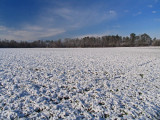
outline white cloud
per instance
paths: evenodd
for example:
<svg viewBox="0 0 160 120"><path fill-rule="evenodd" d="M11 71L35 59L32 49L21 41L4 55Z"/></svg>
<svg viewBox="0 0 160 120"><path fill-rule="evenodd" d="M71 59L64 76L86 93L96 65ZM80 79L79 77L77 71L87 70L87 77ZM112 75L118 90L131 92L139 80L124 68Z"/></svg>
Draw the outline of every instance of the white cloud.
<svg viewBox="0 0 160 120"><path fill-rule="evenodd" d="M32 30L39 31L43 30L43 28L39 26L32 26L29 25L25 26L25 29L28 30Z"/></svg>
<svg viewBox="0 0 160 120"><path fill-rule="evenodd" d="M54 28L44 28L37 26L29 26L23 27L25 28L21 30L11 29L4 26L1 26L0 29L1 30L0 33L2 33L1 38L2 39L15 40L19 41L20 40L35 40L42 39L42 38L54 36L65 32L65 30L64 29Z"/></svg>
<svg viewBox="0 0 160 120"><path fill-rule="evenodd" d="M134 14L133 15L133 16L137 16L142 14L142 12L140 11Z"/></svg>
<svg viewBox="0 0 160 120"><path fill-rule="evenodd" d="M130 11L128 10L124 10L125 13L128 13Z"/></svg>
<svg viewBox="0 0 160 120"><path fill-rule="evenodd" d="M159 0L154 0L155 3L159 2Z"/></svg>
<svg viewBox="0 0 160 120"><path fill-rule="evenodd" d="M86 26L89 26L93 24L97 24L103 22L101 21L105 21L109 20L114 19L117 15L116 11L113 10L100 12L98 9L76 9L64 7L65 8L57 8L53 10L53 9L48 10L53 12L49 12L54 16L58 16L62 23L61 26L65 27L67 30L79 28ZM57 20L57 21L54 22L61 22Z"/></svg>
<svg viewBox="0 0 160 120"><path fill-rule="evenodd" d="M6 27L2 26L0 26L0 31L2 31L6 30Z"/></svg>
<svg viewBox="0 0 160 120"><path fill-rule="evenodd" d="M148 5L149 8L153 8L153 5Z"/></svg>
<svg viewBox="0 0 160 120"><path fill-rule="evenodd" d="M156 11L152 11L153 14L158 13Z"/></svg>
<svg viewBox="0 0 160 120"><path fill-rule="evenodd" d="M111 10L110 9L109 14L115 15L117 13L113 10Z"/></svg>
<svg viewBox="0 0 160 120"><path fill-rule="evenodd" d="M80 8L64 4L65 5L57 5L57 7L48 7L43 9L37 17L37 18L34 22L34 26L33 23L19 24L19 29L17 28L8 28L4 26L0 26L0 29L1 39L5 39L24 40L34 40L41 39L54 36L59 35L66 32L75 30L79 29L93 25L98 24L104 21L109 21L114 19L117 17L117 13L115 10L111 10L101 11L101 6L99 7L93 6L89 8Z"/></svg>
<svg viewBox="0 0 160 120"><path fill-rule="evenodd" d="M72 17L77 14L76 11L73 11L67 8L63 8L61 9L57 9L55 10L55 14L57 14L57 15L62 17L63 18L67 20L72 20Z"/></svg>

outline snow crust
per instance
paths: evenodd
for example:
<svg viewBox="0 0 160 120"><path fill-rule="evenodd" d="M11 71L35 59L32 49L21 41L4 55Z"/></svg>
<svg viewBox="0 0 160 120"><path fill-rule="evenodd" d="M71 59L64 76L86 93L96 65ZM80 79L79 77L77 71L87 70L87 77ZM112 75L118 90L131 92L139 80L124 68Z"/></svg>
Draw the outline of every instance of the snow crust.
<svg viewBox="0 0 160 120"><path fill-rule="evenodd" d="M50 49L46 48L40 49L0 49L0 119L69 119L67 120L74 119L129 119L160 119L160 47L135 47L133 48L66 48Z"/></svg>

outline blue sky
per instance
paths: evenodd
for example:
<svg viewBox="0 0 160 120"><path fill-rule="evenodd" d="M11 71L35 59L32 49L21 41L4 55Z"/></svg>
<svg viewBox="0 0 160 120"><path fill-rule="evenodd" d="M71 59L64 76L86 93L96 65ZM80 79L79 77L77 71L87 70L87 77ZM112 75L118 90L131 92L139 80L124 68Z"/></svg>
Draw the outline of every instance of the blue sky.
<svg viewBox="0 0 160 120"><path fill-rule="evenodd" d="M48 40L46 39L53 40L68 38L72 38L88 36L93 36L114 35L118 34L124 36L128 36L132 33L141 34L146 33L152 37L160 38L160 0L0 0L0 39L13 39L18 41L23 40Z"/></svg>

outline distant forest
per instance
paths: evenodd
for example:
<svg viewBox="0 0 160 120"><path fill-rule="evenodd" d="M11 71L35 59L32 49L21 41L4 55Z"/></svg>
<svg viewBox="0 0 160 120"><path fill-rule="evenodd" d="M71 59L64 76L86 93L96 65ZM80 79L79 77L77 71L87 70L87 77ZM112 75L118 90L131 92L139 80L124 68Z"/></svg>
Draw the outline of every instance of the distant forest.
<svg viewBox="0 0 160 120"><path fill-rule="evenodd" d="M160 46L160 40L155 38L153 39L147 34L145 33L137 36L135 33L131 33L129 37L124 37L117 35L111 35L99 37L89 37L79 38L69 39L69 38L62 40L55 40L57 41L51 40L39 40L31 42L24 41L18 42L14 40L0 40L0 48L68 48L73 47L71 48L76 48L81 47L79 48L92 47L130 47L147 46Z"/></svg>

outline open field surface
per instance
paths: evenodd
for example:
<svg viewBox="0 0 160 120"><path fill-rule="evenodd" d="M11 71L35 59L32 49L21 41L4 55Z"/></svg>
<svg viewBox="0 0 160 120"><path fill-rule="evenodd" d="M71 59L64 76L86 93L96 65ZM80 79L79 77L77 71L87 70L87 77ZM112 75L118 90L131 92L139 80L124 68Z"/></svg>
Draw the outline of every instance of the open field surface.
<svg viewBox="0 0 160 120"><path fill-rule="evenodd" d="M160 119L160 47L142 47L136 48L79 48L39 49L0 49L0 119L14 119L18 118L27 119L31 118L48 119L107 119Z"/></svg>

